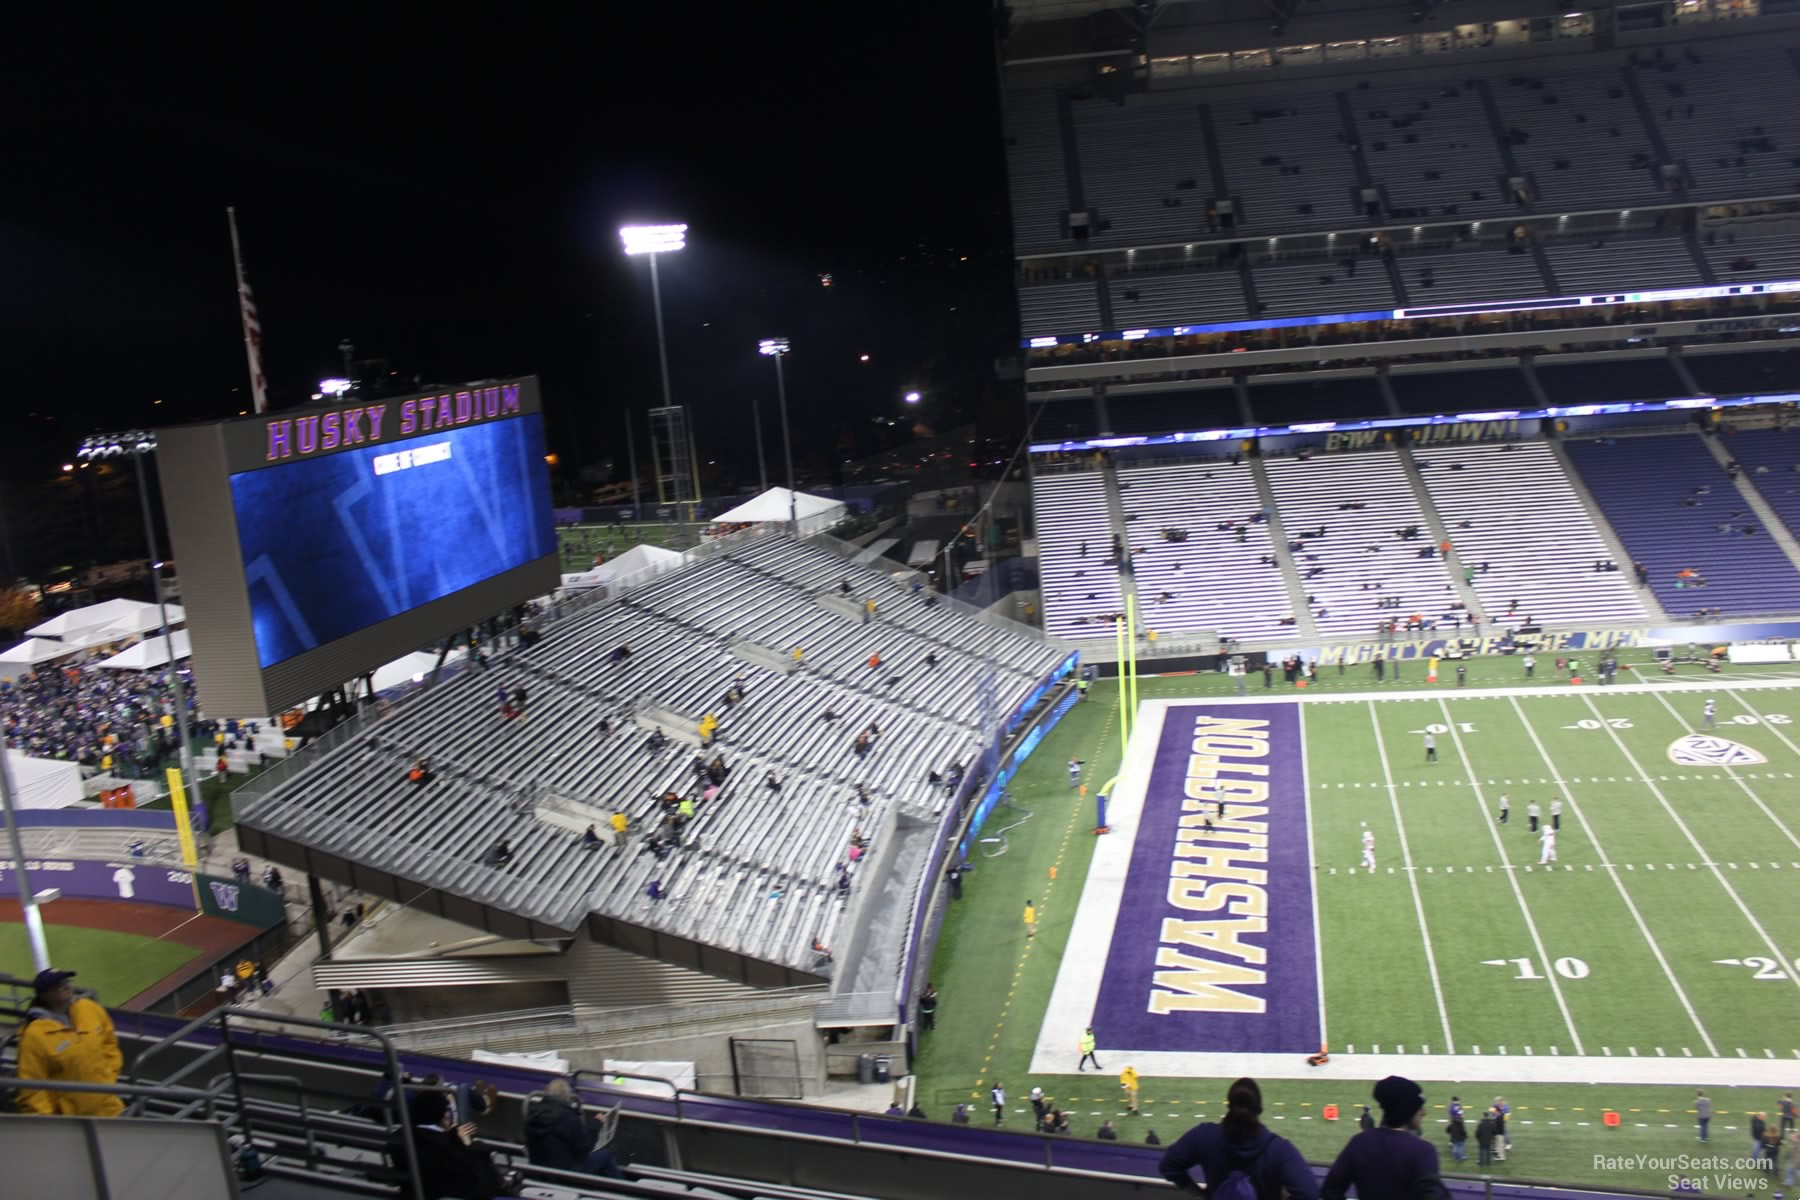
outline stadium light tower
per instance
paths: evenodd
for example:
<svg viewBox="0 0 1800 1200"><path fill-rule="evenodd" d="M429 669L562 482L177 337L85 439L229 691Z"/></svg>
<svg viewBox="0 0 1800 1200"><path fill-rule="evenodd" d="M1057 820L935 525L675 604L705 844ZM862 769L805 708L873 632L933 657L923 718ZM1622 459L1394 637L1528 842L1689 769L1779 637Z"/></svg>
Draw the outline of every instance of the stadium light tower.
<svg viewBox="0 0 1800 1200"><path fill-rule="evenodd" d="M161 574L162 563L156 539L147 486L144 456L157 450L156 434L152 431L134 430L112 434L98 435L84 440L78 452L79 457L88 461L125 455L133 458L152 578L154 598L158 607L163 642L168 659L181 744L179 760L191 803L198 803L202 797L195 765L186 697L171 629Z"/></svg>
<svg viewBox="0 0 1800 1200"><path fill-rule="evenodd" d="M685 247L686 224L622 226L619 231L624 251L628 256L645 255L649 258L664 407L673 408L658 271L658 259L661 254L679 251ZM697 520L701 485L699 476L697 453L693 447L690 427L690 452L694 497L691 516Z"/></svg>
<svg viewBox="0 0 1800 1200"><path fill-rule="evenodd" d="M798 537L797 512L797 478L794 472L785 393L785 385L782 361L791 348L788 338L770 338L759 341L759 353L774 360L776 370L785 459L790 493L790 521L794 535Z"/></svg>

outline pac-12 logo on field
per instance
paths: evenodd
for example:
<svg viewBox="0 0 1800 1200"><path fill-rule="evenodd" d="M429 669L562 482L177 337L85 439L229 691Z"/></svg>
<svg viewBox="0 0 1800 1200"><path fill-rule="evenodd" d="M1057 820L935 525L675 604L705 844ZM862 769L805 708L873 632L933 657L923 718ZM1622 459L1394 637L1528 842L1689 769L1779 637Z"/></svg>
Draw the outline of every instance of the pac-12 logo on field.
<svg viewBox="0 0 1800 1200"><path fill-rule="evenodd" d="M1755 750L1734 741L1708 734L1691 734L1675 740L1668 749L1668 756L1676 764L1686 766L1730 767L1760 764L1767 762L1765 756Z"/></svg>

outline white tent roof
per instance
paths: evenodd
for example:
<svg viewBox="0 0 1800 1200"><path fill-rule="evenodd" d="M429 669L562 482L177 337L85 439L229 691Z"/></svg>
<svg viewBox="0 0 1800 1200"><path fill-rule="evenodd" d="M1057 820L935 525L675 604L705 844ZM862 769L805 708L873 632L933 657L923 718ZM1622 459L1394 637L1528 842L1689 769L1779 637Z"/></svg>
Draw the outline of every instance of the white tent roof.
<svg viewBox="0 0 1800 1200"><path fill-rule="evenodd" d="M161 627L161 615L157 605L126 599L115 599L63 613L26 631L30 635L64 638L93 644L110 639L75 636L105 628L121 638ZM170 624L179 624L185 620L185 613L180 605L170 604L168 610Z"/></svg>
<svg viewBox="0 0 1800 1200"><path fill-rule="evenodd" d="M92 665L98 668L113 669L150 669L168 664L167 642L159 635L147 638L119 653ZM177 658L187 658L191 653L189 634L186 630L176 630L171 634Z"/></svg>
<svg viewBox="0 0 1800 1200"><path fill-rule="evenodd" d="M74 653L78 647L36 637L31 637L0 653L0 664L31 665Z"/></svg>
<svg viewBox="0 0 1800 1200"><path fill-rule="evenodd" d="M34 758L6 749L18 807L26 809L50 809L67 807L81 803L85 799L79 765L70 761Z"/></svg>
<svg viewBox="0 0 1800 1200"><path fill-rule="evenodd" d="M374 690L378 693L429 674L436 666L437 654L423 651L415 651L382 666L372 673ZM454 664L466 657L466 650L459 648L452 651L446 660L446 666Z"/></svg>
<svg viewBox="0 0 1800 1200"><path fill-rule="evenodd" d="M682 553L647 544L639 544L601 565L579 573L565 573L562 577L562 586L566 588L591 588L603 586L618 578L624 578L642 571L657 568L671 569L687 557Z"/></svg>
<svg viewBox="0 0 1800 1200"><path fill-rule="evenodd" d="M785 488L775 487L713 519L725 523L787 521L790 516L790 494L793 496L793 509L801 520L844 508L842 502L806 493L791 493Z"/></svg>

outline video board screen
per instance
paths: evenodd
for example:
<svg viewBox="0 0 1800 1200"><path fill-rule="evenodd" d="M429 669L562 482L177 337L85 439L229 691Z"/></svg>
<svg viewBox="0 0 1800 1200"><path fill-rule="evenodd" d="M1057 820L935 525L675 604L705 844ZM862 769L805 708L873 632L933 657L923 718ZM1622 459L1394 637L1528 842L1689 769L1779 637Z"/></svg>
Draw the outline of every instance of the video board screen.
<svg viewBox="0 0 1800 1200"><path fill-rule="evenodd" d="M419 395L279 413L162 431L158 435L162 486L187 614L199 700L212 716L270 715L554 588L560 576L536 380L527 377Z"/></svg>
<svg viewBox="0 0 1800 1200"><path fill-rule="evenodd" d="M516 419L460 428L235 474L230 484L260 666L266 667L556 551L548 489L516 487L545 457L542 416L533 414Z"/></svg>

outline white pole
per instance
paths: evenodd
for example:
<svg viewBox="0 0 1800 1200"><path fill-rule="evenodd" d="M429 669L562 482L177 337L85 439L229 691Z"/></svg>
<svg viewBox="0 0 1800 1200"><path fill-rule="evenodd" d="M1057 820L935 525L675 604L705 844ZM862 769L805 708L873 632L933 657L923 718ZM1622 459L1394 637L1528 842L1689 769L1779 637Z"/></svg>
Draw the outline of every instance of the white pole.
<svg viewBox="0 0 1800 1200"><path fill-rule="evenodd" d="M782 364L784 353L777 351L773 356L775 360L786 465L790 495L790 522L794 536L798 537L797 510L797 478L794 471L786 401L784 376Z"/></svg>
<svg viewBox="0 0 1800 1200"><path fill-rule="evenodd" d="M245 297L246 282L234 207L227 207L234 260L235 276L238 289L241 322L244 326L244 338L248 368L251 379L254 411L261 413L267 410L267 392L260 365L260 354L253 334Z"/></svg>
<svg viewBox="0 0 1800 1200"><path fill-rule="evenodd" d="M51 965L42 920L26 868L26 861L14 811L14 787L10 766L10 752L0 743L0 810L3 814L14 864L14 876L35 970L40 971L50 969Z"/></svg>

